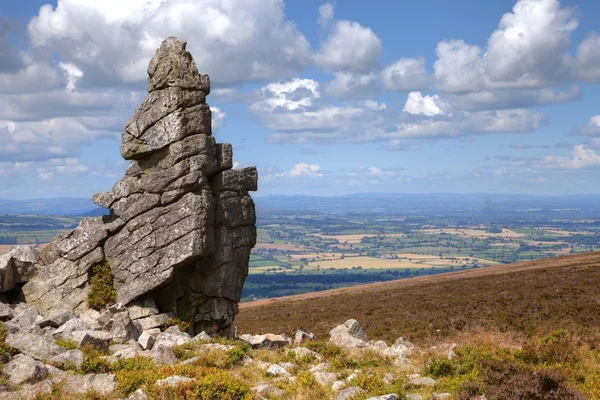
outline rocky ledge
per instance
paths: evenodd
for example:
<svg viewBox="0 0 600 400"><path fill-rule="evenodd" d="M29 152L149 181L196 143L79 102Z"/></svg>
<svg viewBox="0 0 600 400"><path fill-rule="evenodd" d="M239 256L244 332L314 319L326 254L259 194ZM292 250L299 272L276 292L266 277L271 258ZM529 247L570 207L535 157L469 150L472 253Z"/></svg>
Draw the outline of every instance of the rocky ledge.
<svg viewBox="0 0 600 400"><path fill-rule="evenodd" d="M114 184L110 191L95 194L91 199L98 205L109 210L105 217L85 218L77 228L59 236L40 251L32 247L18 247L0 258L0 299L5 303L23 302L35 308L48 325L57 324L54 317L76 313L81 316L92 307L102 311L115 302L128 311L128 317L122 320L118 311L100 324L104 327L112 319L111 330L134 340L145 330L155 328L173 317L186 322L188 334L193 335L204 331L225 336L233 336L232 325L247 272L250 252L256 241L255 206L248 192L257 190L257 170L253 167L233 171L232 145L216 143L211 131L211 111L205 100L210 91L209 76L199 74L185 41L170 37L162 43L148 66L148 95L127 124L122 135L121 153L130 163L123 178ZM95 280L102 283L101 292L90 295ZM101 272L106 276L94 277Z"/></svg>

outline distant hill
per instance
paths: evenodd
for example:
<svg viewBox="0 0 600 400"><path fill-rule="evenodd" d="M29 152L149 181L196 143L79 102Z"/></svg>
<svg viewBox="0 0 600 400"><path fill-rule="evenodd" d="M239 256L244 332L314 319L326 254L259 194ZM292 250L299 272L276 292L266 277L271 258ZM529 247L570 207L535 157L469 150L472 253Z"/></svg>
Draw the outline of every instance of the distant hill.
<svg viewBox="0 0 600 400"><path fill-rule="evenodd" d="M31 199L21 200L6 200L0 199L0 214L25 214L48 215L59 215L76 216L88 213L98 208L90 199L83 198L58 197L60 198Z"/></svg>

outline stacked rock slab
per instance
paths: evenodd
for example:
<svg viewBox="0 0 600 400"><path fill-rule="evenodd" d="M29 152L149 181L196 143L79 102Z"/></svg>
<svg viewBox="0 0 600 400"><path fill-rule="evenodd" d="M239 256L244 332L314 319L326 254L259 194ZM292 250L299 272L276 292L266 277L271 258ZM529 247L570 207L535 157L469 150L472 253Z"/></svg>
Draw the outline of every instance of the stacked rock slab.
<svg viewBox="0 0 600 400"><path fill-rule="evenodd" d="M85 309L91 271L95 265L106 262L113 273L118 302L125 304L153 301L161 313L172 313L192 323L192 330L227 333L238 310L237 305L247 273L250 252L256 241L255 206L247 191L257 191L257 172L255 167L233 170L231 144L217 144L211 133L211 111L205 100L210 90L209 76L200 75L184 41L171 37L163 42L148 66L148 95L127 124L122 135L121 155L131 162L124 177L115 184L111 191L96 194L91 199L98 205L110 210L110 216L85 219L75 230L59 236L41 251L35 274L23 288L26 301L35 305L43 312L55 308Z"/></svg>

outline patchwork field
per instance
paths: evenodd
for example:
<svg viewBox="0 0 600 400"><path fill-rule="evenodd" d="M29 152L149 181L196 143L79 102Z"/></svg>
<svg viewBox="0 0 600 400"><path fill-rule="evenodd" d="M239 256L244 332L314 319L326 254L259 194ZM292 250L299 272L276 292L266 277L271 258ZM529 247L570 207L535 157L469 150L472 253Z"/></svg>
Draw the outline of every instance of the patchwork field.
<svg viewBox="0 0 600 400"><path fill-rule="evenodd" d="M525 236L526 235L507 229L502 229L502 233L496 233L488 232L484 229L422 229L421 232L429 234L435 234L446 233L444 234L463 236L473 238L516 238Z"/></svg>

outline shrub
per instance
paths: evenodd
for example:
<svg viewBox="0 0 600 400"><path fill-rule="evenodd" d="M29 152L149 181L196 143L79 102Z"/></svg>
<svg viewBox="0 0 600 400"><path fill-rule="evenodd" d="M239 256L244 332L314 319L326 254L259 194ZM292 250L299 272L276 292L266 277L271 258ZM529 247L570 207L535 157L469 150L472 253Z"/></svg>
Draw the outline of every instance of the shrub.
<svg viewBox="0 0 600 400"><path fill-rule="evenodd" d="M56 344L66 349L67 350L73 350L78 348L78 347L77 343L70 339L67 339L59 338L55 340Z"/></svg>
<svg viewBox="0 0 600 400"><path fill-rule="evenodd" d="M185 332L189 329L190 325L190 323L185 321L178 318L169 318L163 326L163 330L171 326L178 326L178 327L181 332Z"/></svg>
<svg viewBox="0 0 600 400"><path fill-rule="evenodd" d="M116 300L116 291L114 287L113 276L108 264L106 261L93 267L92 274L90 281L90 288L88 294L88 302L90 307L97 310L100 310L106 306L113 304Z"/></svg>
<svg viewBox="0 0 600 400"><path fill-rule="evenodd" d="M440 356L442 357L437 357L428 363L424 371L424 374L435 378L439 378L443 377L452 376L457 372L457 368L456 363L452 360L450 360L446 357Z"/></svg>
<svg viewBox="0 0 600 400"><path fill-rule="evenodd" d="M250 389L246 384L227 373L222 371L211 369L203 369L200 373L196 373L194 377L197 381L179 385L174 387L162 386L158 387L154 386L149 393L149 398L165 400L169 399L196 400L248 400L252 399L252 394Z"/></svg>
<svg viewBox="0 0 600 400"><path fill-rule="evenodd" d="M95 373L106 373L110 372L112 367L110 362L106 360L101 358L105 354L97 349L90 345L86 345L81 349L84 354L84 360L81 369L82 372L86 374Z"/></svg>

